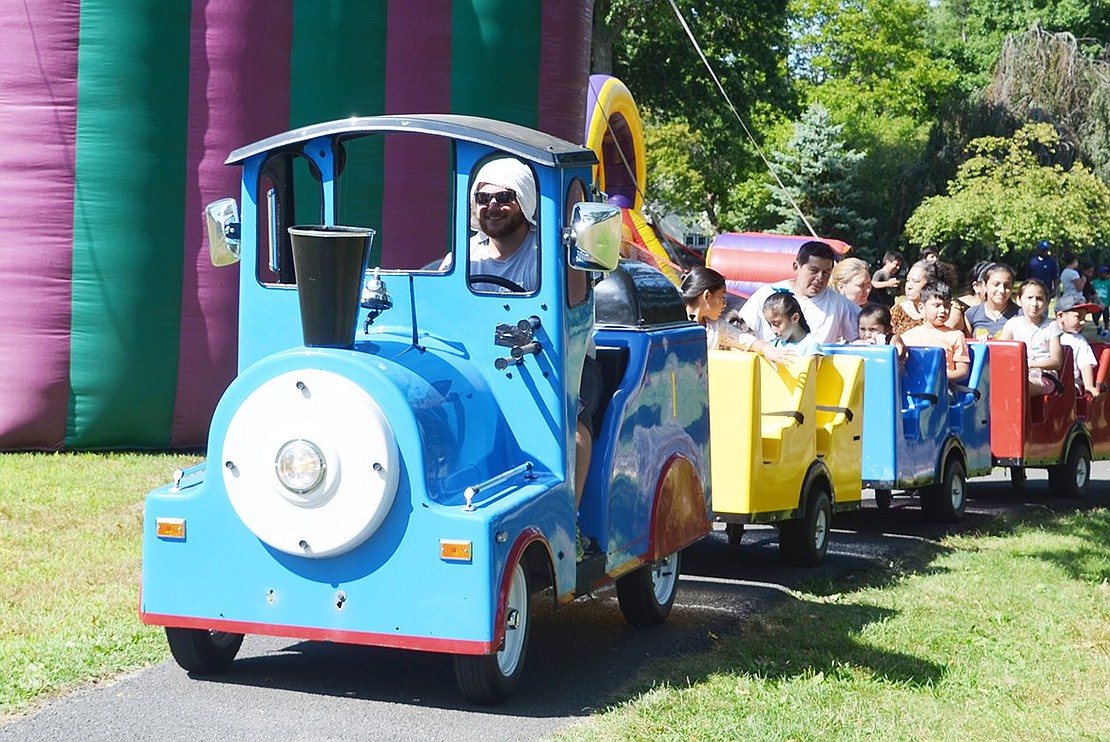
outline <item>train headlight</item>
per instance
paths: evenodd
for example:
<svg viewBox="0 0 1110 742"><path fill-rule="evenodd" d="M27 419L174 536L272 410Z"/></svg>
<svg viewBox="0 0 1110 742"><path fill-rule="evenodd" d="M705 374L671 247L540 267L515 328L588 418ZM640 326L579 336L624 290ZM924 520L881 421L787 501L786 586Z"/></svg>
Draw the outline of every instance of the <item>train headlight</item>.
<svg viewBox="0 0 1110 742"><path fill-rule="evenodd" d="M275 468L278 479L283 486L295 494L302 494L312 491L322 483L325 477L327 466L326 460L320 448L310 441L302 439L295 439L287 442L279 449L275 461Z"/></svg>

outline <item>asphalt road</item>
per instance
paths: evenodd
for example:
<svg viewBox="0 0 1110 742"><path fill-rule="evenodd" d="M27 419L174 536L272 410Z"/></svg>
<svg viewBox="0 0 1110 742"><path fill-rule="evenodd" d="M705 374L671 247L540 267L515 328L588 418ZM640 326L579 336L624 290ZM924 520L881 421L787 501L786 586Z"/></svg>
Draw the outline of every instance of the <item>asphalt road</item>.
<svg viewBox="0 0 1110 742"><path fill-rule="evenodd" d="M741 547L729 547L721 530L684 553L683 576L674 611L665 626L636 630L625 623L610 590L559 609L540 608L535 615L524 684L506 705L487 710L460 699L448 656L248 636L234 665L225 676L192 678L171 662L66 695L27 716L0 723L0 740L155 740L199 742L206 740L539 740L617 699L626 681L655 659L708 649L717 638L739 631L748 617L787 595L788 589L815 575L833 579L879 565L924 539L933 541L948 532L975 529L1002 513L1045 507L1063 510L1110 506L1110 462L1097 462L1088 498L1082 501L1051 498L1043 472L1031 472L1027 491L1015 493L1001 469L990 479L973 481L966 519L950 528L923 522L915 501L897 498L890 511L878 512L871 501L859 512L837 516L826 564L816 570L782 567L773 528L750 528Z"/></svg>

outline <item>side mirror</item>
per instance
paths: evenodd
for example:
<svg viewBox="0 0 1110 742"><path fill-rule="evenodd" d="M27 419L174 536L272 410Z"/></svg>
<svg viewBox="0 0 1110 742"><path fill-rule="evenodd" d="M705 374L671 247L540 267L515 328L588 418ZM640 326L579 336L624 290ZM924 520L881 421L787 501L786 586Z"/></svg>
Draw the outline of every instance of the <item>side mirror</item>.
<svg viewBox="0 0 1110 742"><path fill-rule="evenodd" d="M205 211L210 258L214 266L224 266L236 263L240 258L240 224L236 200L232 198L223 198L206 205Z"/></svg>
<svg viewBox="0 0 1110 742"><path fill-rule="evenodd" d="M610 271L616 268L620 258L620 246L622 231L621 211L618 207L606 204L588 202L580 202L573 206L571 223L564 236L564 243L567 249L571 267L582 270L593 270Z"/></svg>

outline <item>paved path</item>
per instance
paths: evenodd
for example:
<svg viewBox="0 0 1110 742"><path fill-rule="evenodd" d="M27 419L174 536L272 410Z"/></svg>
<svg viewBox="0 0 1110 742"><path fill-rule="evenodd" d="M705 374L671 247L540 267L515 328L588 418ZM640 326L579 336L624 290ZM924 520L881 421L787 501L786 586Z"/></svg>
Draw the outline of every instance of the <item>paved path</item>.
<svg viewBox="0 0 1110 742"><path fill-rule="evenodd" d="M448 657L381 649L248 637L230 673L215 679L193 679L171 662L62 697L31 715L0 725L0 740L154 740L200 742L207 740L538 740L603 706L619 694L624 682L653 659L707 649L717 637L736 632L748 617L814 574L833 577L868 568L923 540L978 527L1002 513L1042 507L1067 510L1110 505L1110 461L1094 466L1095 481L1086 501L1050 499L1043 473L1033 472L1027 492L1015 493L1000 469L990 480L975 480L966 520L950 528L923 522L915 501L898 499L890 510L881 514L871 503L861 512L838 516L827 563L817 570L786 568L779 563L774 529L752 528L739 548L730 548L720 530L685 553L684 575L674 612L666 625L641 631L626 625L609 590L560 610L540 609L536 614L524 685L506 705L490 709L472 706L459 698Z"/></svg>

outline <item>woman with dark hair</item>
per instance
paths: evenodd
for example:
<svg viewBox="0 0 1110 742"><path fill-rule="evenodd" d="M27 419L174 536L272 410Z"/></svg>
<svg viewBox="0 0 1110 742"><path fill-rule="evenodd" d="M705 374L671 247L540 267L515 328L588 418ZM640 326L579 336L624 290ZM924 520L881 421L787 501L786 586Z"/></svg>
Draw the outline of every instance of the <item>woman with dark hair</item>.
<svg viewBox="0 0 1110 742"><path fill-rule="evenodd" d="M924 323L924 317L918 306L921 289L928 283L936 283L939 279L947 283L955 269L950 265L933 260L919 260L907 272L904 300L892 308L891 313L892 323L895 334L900 335L907 330ZM964 329L964 311L954 304L945 325L951 329Z"/></svg>
<svg viewBox="0 0 1110 742"><path fill-rule="evenodd" d="M738 349L758 352L773 363L780 361L789 353L775 348L769 343L757 338L740 321L740 327L721 319L727 303L727 291L724 277L715 270L697 265L684 277L680 290L689 318L706 329L708 349Z"/></svg>
<svg viewBox="0 0 1110 742"><path fill-rule="evenodd" d="M972 307L982 303L985 298L985 271L993 263L987 259L976 263L969 271L967 277L967 285L970 291L954 300L960 302L965 308L965 312Z"/></svg>
<svg viewBox="0 0 1110 742"><path fill-rule="evenodd" d="M981 341L998 336L1007 321L1020 314L1020 309L1011 299L1015 275L1014 269L1004 263L989 263L980 270L980 281L983 287L984 298L982 302L969 308L965 317L965 335Z"/></svg>

